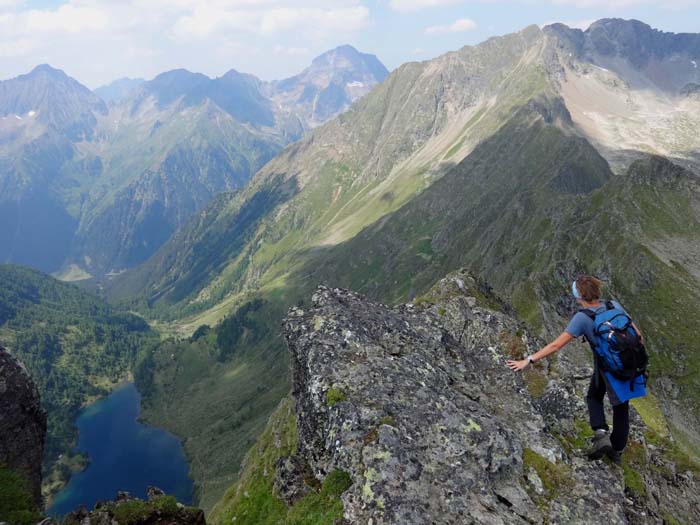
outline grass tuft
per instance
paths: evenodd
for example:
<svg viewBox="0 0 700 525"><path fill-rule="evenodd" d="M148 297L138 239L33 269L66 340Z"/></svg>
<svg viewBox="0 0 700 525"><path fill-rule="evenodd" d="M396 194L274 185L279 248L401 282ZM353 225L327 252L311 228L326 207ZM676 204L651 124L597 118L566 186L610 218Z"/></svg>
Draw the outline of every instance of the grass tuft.
<svg viewBox="0 0 700 525"><path fill-rule="evenodd" d="M541 480L545 491L545 499L549 501L555 499L562 491L573 487L575 483L570 470L566 465L553 463L531 449L527 448L523 452L523 463L525 468L530 468L534 469Z"/></svg>
<svg viewBox="0 0 700 525"><path fill-rule="evenodd" d="M326 394L326 402L329 407L331 407L338 403L346 401L347 399L346 395L338 388L330 388Z"/></svg>

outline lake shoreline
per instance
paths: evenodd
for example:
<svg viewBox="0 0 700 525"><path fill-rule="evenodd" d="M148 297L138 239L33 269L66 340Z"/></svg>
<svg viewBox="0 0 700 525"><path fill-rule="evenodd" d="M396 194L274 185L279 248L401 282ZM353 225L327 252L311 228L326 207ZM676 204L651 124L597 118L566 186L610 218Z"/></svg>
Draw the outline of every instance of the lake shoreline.
<svg viewBox="0 0 700 525"><path fill-rule="evenodd" d="M62 491L70 482L71 478L87 469L90 463L90 458L76 449L79 441L79 430L70 448L52 463L42 482L42 497L44 501L44 508L50 508L56 495ZM89 397L81 404L73 418L74 423L85 409L91 405L111 395L114 390L134 381L133 374L129 371L124 378L116 382L108 383L107 390L104 394Z"/></svg>
<svg viewBox="0 0 700 525"><path fill-rule="evenodd" d="M137 497L145 497L147 485L154 485L175 496L181 502L189 504L193 500L194 486L189 474L190 467L179 438L165 430L141 421L141 396L135 384L129 381L122 381L108 394L82 409L75 421L78 431L78 442L71 452L63 456L63 473L69 479L63 488L47 499L46 508L49 515L58 516L74 510L81 504L91 509L97 501L113 499L118 491L126 491Z"/></svg>

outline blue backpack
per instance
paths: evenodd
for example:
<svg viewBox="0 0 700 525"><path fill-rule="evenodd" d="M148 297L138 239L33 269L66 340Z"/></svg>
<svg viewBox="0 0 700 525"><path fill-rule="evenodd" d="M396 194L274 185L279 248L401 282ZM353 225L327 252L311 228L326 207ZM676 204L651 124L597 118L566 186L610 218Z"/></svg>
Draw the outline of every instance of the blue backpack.
<svg viewBox="0 0 700 525"><path fill-rule="evenodd" d="M643 343L633 326L631 318L622 310L618 308L610 301L605 301L605 310L597 312L590 309L580 310L594 321L594 327L595 341L588 341L592 348L603 371L608 372L615 378L630 382L630 390L634 390L635 379L643 375L645 384L647 375L648 355Z"/></svg>

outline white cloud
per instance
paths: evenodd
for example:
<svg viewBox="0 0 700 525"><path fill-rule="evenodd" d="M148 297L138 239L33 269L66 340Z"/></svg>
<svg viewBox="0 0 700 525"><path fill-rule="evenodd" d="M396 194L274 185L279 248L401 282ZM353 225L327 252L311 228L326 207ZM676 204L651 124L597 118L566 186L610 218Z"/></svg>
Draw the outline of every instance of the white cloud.
<svg viewBox="0 0 700 525"><path fill-rule="evenodd" d="M425 29L425 34L430 35L437 35L450 34L468 31L476 28L476 24L473 20L466 18L461 18L450 24L446 25L430 26Z"/></svg>
<svg viewBox="0 0 700 525"><path fill-rule="evenodd" d="M11 9L15 9L25 1L23 0L0 0L0 11L3 11Z"/></svg>
<svg viewBox="0 0 700 525"><path fill-rule="evenodd" d="M329 35L346 34L361 30L369 24L370 14L366 7L358 4L333 6L333 2L329 2L329 7L312 6L286 7L284 2L275 2L271 0L256 0L269 4L261 9L244 9L237 7L232 9L213 3L203 3L195 7L193 11L178 18L173 27L173 35L180 38L206 38L221 32L233 30L249 33L272 36L293 31L301 35L321 37ZM250 3L257 2L254 0L246 0Z"/></svg>
<svg viewBox="0 0 700 525"><path fill-rule="evenodd" d="M141 47L137 46L129 45L126 50L127 55L130 57L151 58L159 56L163 54L162 50L145 47Z"/></svg>
<svg viewBox="0 0 700 525"><path fill-rule="evenodd" d="M26 25L26 30L31 33L80 33L88 31L102 31L110 25L110 13L99 7L93 7L82 5L65 4L54 10L31 10L20 16L20 20Z"/></svg>
<svg viewBox="0 0 700 525"><path fill-rule="evenodd" d="M355 5L357 6L327 9L321 8L279 8L266 11L263 16L259 28L263 34L275 34L281 32L295 30L312 33L317 35L342 33L346 34L362 29L368 25L370 16L369 10L365 6Z"/></svg>
<svg viewBox="0 0 700 525"><path fill-rule="evenodd" d="M41 8L28 0L0 0L0 55L3 59L2 77L26 72L39 62L48 62L93 85L110 81L104 75L122 76L126 74L146 76L174 67L184 67L216 74L233 67L246 68L261 62L251 57L256 52L269 57L284 55L291 57L278 69L292 68L294 63L301 63L303 56L346 41L354 34L371 25L371 14L366 0L63 0ZM6 59L12 59L12 66L6 68ZM266 75L258 69L257 74Z"/></svg>
<svg viewBox="0 0 700 525"><path fill-rule="evenodd" d="M656 0L549 0L550 3L557 5L569 5L580 8L607 8L618 9L644 5L657 5L665 9L680 9L700 5L700 0L665 0L661 3Z"/></svg>
<svg viewBox="0 0 700 525"><path fill-rule="evenodd" d="M272 49L275 53L280 55L297 56L301 56L310 54L310 49L303 47L296 47L292 46L290 47L281 45L277 45Z"/></svg>
<svg viewBox="0 0 700 525"><path fill-rule="evenodd" d="M36 47L35 43L31 40L27 39L17 39L19 40L7 41L0 41L0 57L9 58L28 56Z"/></svg>
<svg viewBox="0 0 700 525"><path fill-rule="evenodd" d="M463 0L390 0L390 5L393 10L405 12L406 11L415 11L428 8L456 5L463 3Z"/></svg>

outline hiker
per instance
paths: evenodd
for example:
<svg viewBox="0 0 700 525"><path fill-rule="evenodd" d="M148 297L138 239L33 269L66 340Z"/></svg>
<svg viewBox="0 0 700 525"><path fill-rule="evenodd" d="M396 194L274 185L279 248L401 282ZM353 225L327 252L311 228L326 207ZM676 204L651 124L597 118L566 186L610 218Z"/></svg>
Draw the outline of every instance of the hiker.
<svg viewBox="0 0 700 525"><path fill-rule="evenodd" d="M621 455L627 442L629 430L629 400L646 394L646 373L647 355L643 345L644 339L638 327L632 322L624 308L616 301L600 301L602 281L591 276L581 275L572 283L572 294L581 308L573 317L564 331L553 341L537 352L521 360L508 360L507 364L513 371L521 371L529 365L557 352L575 338L584 337L591 347L594 357L594 369L586 399L591 427L594 431L593 444L586 454L591 459L600 459L606 455L616 464L621 464ZM613 428L611 434L606 421L603 402L606 392L613 409Z"/></svg>

